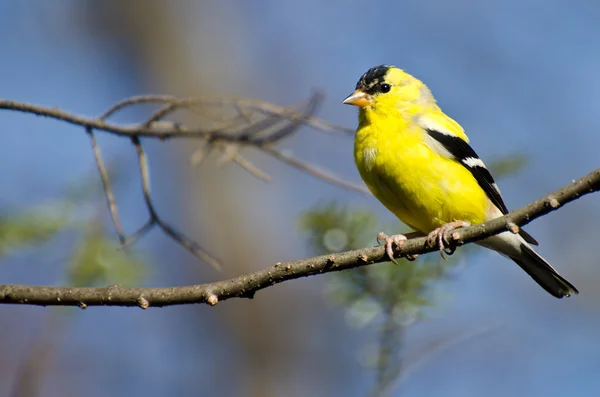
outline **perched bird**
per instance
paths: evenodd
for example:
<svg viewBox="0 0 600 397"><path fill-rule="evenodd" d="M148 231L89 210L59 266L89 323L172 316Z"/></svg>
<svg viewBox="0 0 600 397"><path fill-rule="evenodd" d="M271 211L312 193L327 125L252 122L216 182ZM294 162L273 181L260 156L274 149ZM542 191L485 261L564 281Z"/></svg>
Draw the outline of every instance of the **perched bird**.
<svg viewBox="0 0 600 397"><path fill-rule="evenodd" d="M481 223L508 213L499 189L486 166L469 144L469 140L461 126L441 110L428 87L424 83L402 70L393 66L381 65L368 70L358 81L355 91L342 102L359 107L359 124L355 135L354 156L360 175L375 197L404 223L418 232L428 235L428 242L438 245L443 256L447 233L454 228ZM521 229L518 234L504 232L476 243L498 252L514 261L548 292L558 298L579 293L574 286L558 274L556 270L530 246L538 243L528 234ZM388 236L381 232L377 238L385 243L387 255L393 260L393 247L401 245L407 238L403 235Z"/></svg>

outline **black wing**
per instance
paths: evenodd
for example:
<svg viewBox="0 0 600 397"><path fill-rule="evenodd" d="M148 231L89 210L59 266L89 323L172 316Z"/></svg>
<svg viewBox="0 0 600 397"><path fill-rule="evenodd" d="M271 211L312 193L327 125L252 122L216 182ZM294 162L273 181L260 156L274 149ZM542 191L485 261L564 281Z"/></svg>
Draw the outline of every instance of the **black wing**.
<svg viewBox="0 0 600 397"><path fill-rule="evenodd" d="M509 212L504 202L498 187L495 182L491 174L483 162L469 144L462 139L456 136L442 133L438 131L430 129L426 129L429 136L441 144L450 154L455 159L462 165L469 170L492 203L505 215ZM537 241L527 233L521 230L519 234L530 244L538 245Z"/></svg>

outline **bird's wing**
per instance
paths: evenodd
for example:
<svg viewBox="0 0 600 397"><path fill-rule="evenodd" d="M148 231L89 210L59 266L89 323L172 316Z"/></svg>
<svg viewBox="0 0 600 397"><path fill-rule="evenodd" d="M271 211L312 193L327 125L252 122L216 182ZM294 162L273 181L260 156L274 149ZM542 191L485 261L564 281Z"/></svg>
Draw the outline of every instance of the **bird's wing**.
<svg viewBox="0 0 600 397"><path fill-rule="evenodd" d="M447 158L453 159L469 170L479 185L484 191L490 200L503 214L507 214L508 210L504 202L500 191L491 174L477 154L468 143L468 139L459 124L442 113L435 113L417 117L417 121L427 134L426 139L428 146L438 154Z"/></svg>
<svg viewBox="0 0 600 397"><path fill-rule="evenodd" d="M500 191L493 177L483 162L469 144L468 139L460 125L444 114L440 112L425 116L421 116L416 119L417 123L426 131L426 141L429 147L438 154L456 161L466 168L473 176L488 198L497 208L504 215L509 212L504 202ZM537 241L527 233L521 230L520 234L525 240L531 244L537 245Z"/></svg>

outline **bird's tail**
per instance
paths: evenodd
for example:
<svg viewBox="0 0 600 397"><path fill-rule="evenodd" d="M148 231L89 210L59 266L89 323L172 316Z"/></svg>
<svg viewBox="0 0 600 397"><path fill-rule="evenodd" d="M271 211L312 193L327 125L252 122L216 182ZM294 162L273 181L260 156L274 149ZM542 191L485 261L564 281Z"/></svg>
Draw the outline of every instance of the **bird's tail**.
<svg viewBox="0 0 600 397"><path fill-rule="evenodd" d="M554 296L558 298L568 297L572 294L579 294L578 290L568 281L558 274L556 270L541 256L519 235L505 232L484 240L478 243L492 249L508 257L514 261L538 283L541 287Z"/></svg>
<svg viewBox="0 0 600 397"><path fill-rule="evenodd" d="M579 294L578 290L568 281L564 278L542 257L527 244L521 244L521 254L511 258L515 262L537 282L541 287L554 296L558 298L568 297L572 294Z"/></svg>

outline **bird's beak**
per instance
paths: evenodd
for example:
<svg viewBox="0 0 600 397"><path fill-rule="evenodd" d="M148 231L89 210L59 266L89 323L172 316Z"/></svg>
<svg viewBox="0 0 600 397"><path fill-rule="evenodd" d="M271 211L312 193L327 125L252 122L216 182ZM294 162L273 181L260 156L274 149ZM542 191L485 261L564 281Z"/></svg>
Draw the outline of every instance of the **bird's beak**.
<svg viewBox="0 0 600 397"><path fill-rule="evenodd" d="M371 105L371 96L359 89L358 89L342 101L343 104L353 105L362 108Z"/></svg>

